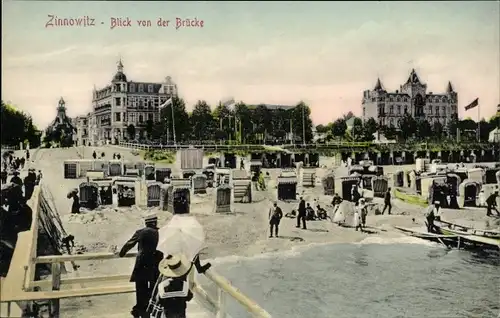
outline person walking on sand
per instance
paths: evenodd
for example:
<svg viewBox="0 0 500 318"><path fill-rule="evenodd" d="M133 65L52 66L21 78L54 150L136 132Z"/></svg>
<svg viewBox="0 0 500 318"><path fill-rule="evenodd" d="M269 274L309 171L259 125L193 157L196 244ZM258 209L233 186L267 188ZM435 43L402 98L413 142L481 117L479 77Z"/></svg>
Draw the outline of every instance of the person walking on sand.
<svg viewBox="0 0 500 318"><path fill-rule="evenodd" d="M145 318L150 316L146 313L150 297L154 289L154 285L157 279L157 269L160 262L163 258L163 253L157 250L159 238L157 223L158 219L155 214L150 214L145 219L145 227L136 231L132 237L125 243L119 253L119 257L124 257L128 251L132 249L135 245L138 245L138 252L130 280L135 283L136 293L136 304L132 309L131 313L134 318Z"/></svg>
<svg viewBox="0 0 500 318"><path fill-rule="evenodd" d="M497 199L499 194L498 190L497 190L489 196L486 200L487 208L486 206L487 212L487 216L491 216L492 214L492 210L493 210L498 214L496 215L500 215L500 213L497 208Z"/></svg>
<svg viewBox="0 0 500 318"><path fill-rule="evenodd" d="M297 223L296 228L300 228L301 222L302 220L302 227L303 229L307 229L306 224L306 204L303 198L304 197L300 197L300 200L298 208Z"/></svg>
<svg viewBox="0 0 500 318"><path fill-rule="evenodd" d="M435 220L439 220L437 217L437 213L440 213L439 208L440 202L435 200L434 205L435 206L432 205L427 208L426 218L427 224L427 229L429 233L434 233L434 222Z"/></svg>
<svg viewBox="0 0 500 318"><path fill-rule="evenodd" d="M388 210L388 215L392 214L391 213L392 208L391 201L391 188L389 187L386 192L384 198L384 206L383 210L381 214L383 215L385 212L387 208Z"/></svg>
<svg viewBox="0 0 500 318"><path fill-rule="evenodd" d="M359 214L361 219L361 224L363 229L365 228L366 224L367 208L366 203L364 198L359 199L359 203L357 209L359 210Z"/></svg>
<svg viewBox="0 0 500 318"><path fill-rule="evenodd" d="M361 230L362 232L362 223L360 213L360 211L358 207L356 207L354 213L353 223L353 227L354 227L356 231Z"/></svg>
<svg viewBox="0 0 500 318"><path fill-rule="evenodd" d="M270 234L269 237L272 238L273 236L273 228L274 230L275 237L278 237L280 220L282 219L283 215L281 208L277 205L276 201L273 206L273 207L270 208L269 213Z"/></svg>

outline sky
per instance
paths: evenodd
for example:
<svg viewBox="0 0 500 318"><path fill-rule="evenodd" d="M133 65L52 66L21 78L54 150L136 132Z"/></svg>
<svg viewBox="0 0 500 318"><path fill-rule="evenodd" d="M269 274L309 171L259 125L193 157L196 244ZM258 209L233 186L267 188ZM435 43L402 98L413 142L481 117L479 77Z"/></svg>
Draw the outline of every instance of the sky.
<svg viewBox="0 0 500 318"><path fill-rule="evenodd" d="M379 76L387 91L393 91L406 81L412 67L433 93L444 92L449 80L458 93L460 116L478 118L477 110L464 111L462 107L479 97L481 118L493 116L500 101L500 2L491 1L455 2L205 2L90 1L2 1L2 99L31 114L38 125L43 128L55 118L58 99L64 96L70 117L85 114L91 110L92 89L109 84L116 71L117 61L122 58L125 73L130 81L160 82L168 75L177 83L180 95L191 109L198 100L205 100L212 105L231 97L249 104L273 104L292 105L304 100L311 108L313 122L318 125L330 122L350 111L360 116L362 91L373 88ZM87 16L96 23L93 27L62 26L46 27L50 14L63 18L79 18ZM203 20L203 27L175 28L176 18ZM110 29L111 18L129 18L132 26ZM158 18L171 21L168 27L157 27ZM137 20L151 20L151 27L139 27Z"/></svg>

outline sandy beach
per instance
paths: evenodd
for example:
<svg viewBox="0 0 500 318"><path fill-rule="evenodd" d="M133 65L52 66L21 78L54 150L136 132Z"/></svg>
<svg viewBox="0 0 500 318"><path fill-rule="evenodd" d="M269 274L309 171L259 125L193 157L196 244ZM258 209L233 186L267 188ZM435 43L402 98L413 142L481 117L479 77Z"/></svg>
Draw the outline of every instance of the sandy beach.
<svg viewBox="0 0 500 318"><path fill-rule="evenodd" d="M376 243L405 237L391 226L400 226L413 227L424 226L423 208L409 204L393 198L392 215L374 215L372 211L367 218L368 233L358 232L351 228L341 227L329 221L310 221L306 230L296 228L296 219L283 218L280 227L280 238L269 238L268 212L277 195L275 179L280 172L276 170L266 170L272 175L267 185L268 191L254 191L254 204L235 203L231 214L214 214L213 209L215 198L213 188L205 195L196 195L191 198L191 214L197 218L206 231L206 247L202 258L212 260L213 264L238 257L250 257L266 253L295 249L313 244L371 242ZM83 180L63 179L63 161L69 159L90 158L94 149L97 153L106 152L106 158L111 158L114 152L119 152L125 160L138 161L142 160L130 150L110 146L106 147L87 147L60 149L40 149L35 156L33 166L43 171L45 185L52 195L67 232L75 236L75 243L79 252L95 252L108 251L110 246L115 245L119 247L138 229L143 226L143 216L148 212L154 211L158 213L160 227L167 223L172 215L157 208L119 208L103 207L77 215L69 214L71 201L66 198L67 191L78 186ZM71 299L62 301L62 309L65 317L124 317L134 302L134 294L128 294L80 299ZM498 228L498 219L487 218L485 208L469 208L460 210L443 209L442 219L480 228ZM324 168L317 169L317 183L315 188L298 189L299 193L312 205L315 198L330 213L332 209L330 203L331 197L323 195L323 189L320 180L328 171L334 171L336 177L346 176L347 168L333 168L333 161L328 158L321 158L320 163ZM79 272L67 274L85 276L130 273L133 263L131 259L81 262ZM385 175L402 169L411 170L413 166L384 166ZM290 203L278 202L285 214L296 208L298 203ZM380 204L380 211L383 206L383 200L375 197L374 202ZM189 315L195 317L202 317L201 313ZM199 309L192 309L193 313Z"/></svg>

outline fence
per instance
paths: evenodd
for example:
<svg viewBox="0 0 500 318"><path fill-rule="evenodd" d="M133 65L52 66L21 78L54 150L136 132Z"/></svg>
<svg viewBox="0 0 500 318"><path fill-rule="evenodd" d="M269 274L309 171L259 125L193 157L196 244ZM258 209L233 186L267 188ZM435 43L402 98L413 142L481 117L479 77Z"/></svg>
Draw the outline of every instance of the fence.
<svg viewBox="0 0 500 318"><path fill-rule="evenodd" d="M140 150L159 150L163 149L168 150L173 150L193 148L208 150L222 151L227 150L233 150L237 149L250 151L254 150L255 152L262 151L263 148L270 147L277 147L276 151L287 149L293 150L308 149L330 149L353 148L358 148L369 147L374 144L367 142L350 142L338 141L340 142L335 142L320 144L297 144L289 145L291 144L277 145L253 144L214 144L185 144L169 145L147 144L120 142L118 146Z"/></svg>

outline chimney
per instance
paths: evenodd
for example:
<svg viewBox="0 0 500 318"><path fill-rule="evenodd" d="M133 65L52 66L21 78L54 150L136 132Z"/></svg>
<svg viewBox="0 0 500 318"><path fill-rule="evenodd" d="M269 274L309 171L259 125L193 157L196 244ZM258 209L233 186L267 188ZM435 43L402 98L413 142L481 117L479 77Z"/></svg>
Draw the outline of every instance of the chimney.
<svg viewBox="0 0 500 318"><path fill-rule="evenodd" d="M399 92L399 90L396 90L396 94L400 93Z"/></svg>

